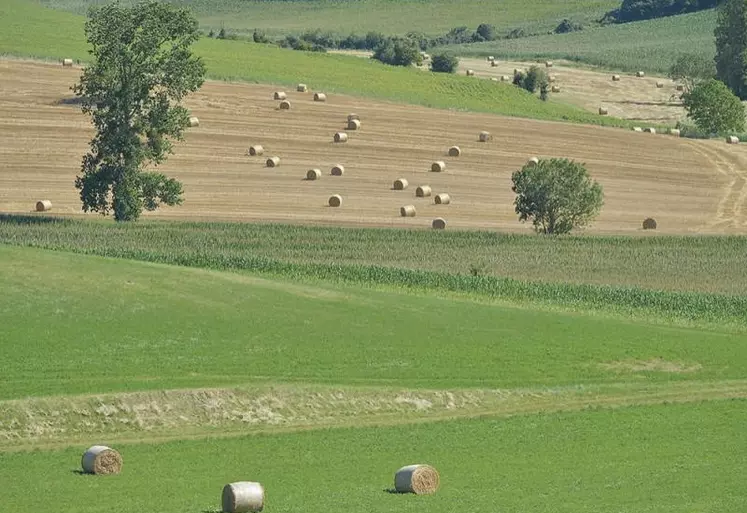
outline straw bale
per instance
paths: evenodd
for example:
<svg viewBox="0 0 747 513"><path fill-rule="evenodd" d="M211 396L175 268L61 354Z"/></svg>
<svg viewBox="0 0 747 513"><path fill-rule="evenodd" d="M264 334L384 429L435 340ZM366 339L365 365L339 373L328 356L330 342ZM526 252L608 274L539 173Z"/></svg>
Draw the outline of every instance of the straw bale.
<svg viewBox="0 0 747 513"><path fill-rule="evenodd" d="M553 85L551 88L551 92L556 93L562 92L559 86Z"/></svg>
<svg viewBox="0 0 747 513"><path fill-rule="evenodd" d="M495 57L493 56L488 56L487 59L488 62L495 62Z"/></svg>
<svg viewBox="0 0 747 513"><path fill-rule="evenodd" d="M470 69L469 69L467 70L466 71L466 75L469 76L474 76L474 70Z"/></svg>
<svg viewBox="0 0 747 513"><path fill-rule="evenodd" d="M192 127L198 127L199 125L199 120L198 118L193 116L189 118L189 126Z"/></svg>
<svg viewBox="0 0 747 513"><path fill-rule="evenodd" d="M643 129L640 127L634 127L631 129L635 132L643 132Z"/></svg>
<svg viewBox="0 0 747 513"><path fill-rule="evenodd" d="M287 94L284 92L280 91L276 91L273 96L274 100L284 100L287 98Z"/></svg>
<svg viewBox="0 0 747 513"><path fill-rule="evenodd" d="M434 201L435 204L445 204L443 205L449 204L451 200L449 194L445 193L440 193L435 196Z"/></svg>
<svg viewBox="0 0 747 513"><path fill-rule="evenodd" d="M669 134L676 137L680 137L681 133L679 129L670 129L669 132Z"/></svg>
<svg viewBox="0 0 747 513"><path fill-rule="evenodd" d="M284 100L279 104L279 108L282 110L288 110L291 108L291 104L290 101L286 100Z"/></svg>
<svg viewBox="0 0 747 513"><path fill-rule="evenodd" d="M409 465L401 468L396 472L394 485L396 490L401 493L429 494L437 492L440 482L440 477L436 469L428 465L417 464L415 465Z"/></svg>
<svg viewBox="0 0 747 513"><path fill-rule="evenodd" d="M726 142L729 144L738 144L740 141L738 137L736 136L730 136L726 138Z"/></svg>
<svg viewBox="0 0 747 513"><path fill-rule="evenodd" d="M69 58L65 58L62 62L63 67L72 67L73 65L73 60Z"/></svg>
<svg viewBox="0 0 747 513"><path fill-rule="evenodd" d="M445 170L446 165L444 161L436 161L432 163L431 170L433 172L441 172Z"/></svg>
<svg viewBox="0 0 747 513"><path fill-rule="evenodd" d="M358 120L354 119L349 121L348 120L347 129L350 130L355 131L360 129L361 127L361 122Z"/></svg>
<svg viewBox="0 0 747 513"><path fill-rule="evenodd" d="M620 81L622 76L615 74L613 75L612 76L612 81Z"/></svg>
<svg viewBox="0 0 747 513"><path fill-rule="evenodd" d="M320 178L322 174L320 169L310 169L307 171L306 178L307 180L312 181L316 180Z"/></svg>
<svg viewBox="0 0 747 513"><path fill-rule="evenodd" d="M37 212L43 212L51 210L52 206L52 204L50 200L39 200L41 201L37 201L35 207Z"/></svg>
<svg viewBox="0 0 747 513"><path fill-rule="evenodd" d="M308 88L306 84L300 83L297 86L297 92L307 92L308 90Z"/></svg>
<svg viewBox="0 0 747 513"><path fill-rule="evenodd" d="M348 138L347 134L343 132L336 132L334 136L334 142L338 143L342 143L347 142Z"/></svg>
<svg viewBox="0 0 747 513"><path fill-rule="evenodd" d="M461 149L457 146L453 146L449 148L448 153L449 156L456 157L461 155Z"/></svg>
<svg viewBox="0 0 747 513"><path fill-rule="evenodd" d="M642 226L644 230L656 229L657 227L657 222L652 218L647 218L643 221Z"/></svg>
<svg viewBox="0 0 747 513"><path fill-rule="evenodd" d="M446 221L442 218L437 218L432 221L432 228L435 229L445 229L446 225Z"/></svg>
<svg viewBox="0 0 747 513"><path fill-rule="evenodd" d="M482 131L479 135L479 141L482 142L487 142L491 139L491 135L490 133L486 131Z"/></svg>
<svg viewBox="0 0 747 513"><path fill-rule="evenodd" d="M109 447L101 445L93 445L83 455L81 461L82 468L85 473L101 475L117 474L121 472L123 461L119 452Z"/></svg>
<svg viewBox="0 0 747 513"><path fill-rule="evenodd" d="M407 205L400 208L400 215L403 217L413 217L416 215L416 211L415 206L411 205Z"/></svg>
<svg viewBox="0 0 747 513"><path fill-rule="evenodd" d="M416 197L420 197L422 198L426 197L430 197L432 193L432 190L430 186L426 185L421 185L423 186L418 186L416 190Z"/></svg>
<svg viewBox="0 0 747 513"><path fill-rule="evenodd" d="M313 98L315 102L325 102L327 99L326 94L324 93L315 93Z"/></svg>
<svg viewBox="0 0 747 513"><path fill-rule="evenodd" d="M409 185L409 184L408 180L404 178L396 179L393 183L393 189L396 190L406 190Z"/></svg>
<svg viewBox="0 0 747 513"><path fill-rule="evenodd" d="M263 146L259 145L253 145L255 146L250 146L248 150L248 154L251 156L260 156L264 153L264 149Z"/></svg>
<svg viewBox="0 0 747 513"><path fill-rule="evenodd" d="M344 166L341 164L336 164L331 170L331 175L334 176L343 176L343 175L345 171Z"/></svg>
<svg viewBox="0 0 747 513"><path fill-rule="evenodd" d="M222 492L222 509L223 513L251 513L260 512L264 509L265 493L264 487L259 482L236 482L225 485Z"/></svg>
<svg viewBox="0 0 747 513"><path fill-rule="evenodd" d="M644 132L654 134L656 134L656 129L652 127L646 127L648 128L644 128Z"/></svg>
<svg viewBox="0 0 747 513"><path fill-rule="evenodd" d="M643 71L640 71L636 72L636 77L641 78L642 78L646 75L645 74Z"/></svg>
<svg viewBox="0 0 747 513"><path fill-rule="evenodd" d="M547 68L553 67L553 62L551 61L547 61L546 60L545 65Z"/></svg>
<svg viewBox="0 0 747 513"><path fill-rule="evenodd" d="M656 87L658 88L662 88L664 87L664 83L660 81L657 81L656 83Z"/></svg>
<svg viewBox="0 0 747 513"><path fill-rule="evenodd" d="M598 110L600 116L601 115L608 115L608 109L600 106Z"/></svg>
<svg viewBox="0 0 747 513"><path fill-rule="evenodd" d="M511 78L510 77L506 75L502 75L501 77L501 81L504 82L510 82L511 80Z"/></svg>
<svg viewBox="0 0 747 513"><path fill-rule="evenodd" d="M328 203L330 207L340 207L342 203L342 199L341 195L337 194L333 195L329 198Z"/></svg>
<svg viewBox="0 0 747 513"><path fill-rule="evenodd" d="M537 157L533 157L529 159L526 164L528 166L533 166L539 164L539 160Z"/></svg>
<svg viewBox="0 0 747 513"><path fill-rule="evenodd" d="M270 167L271 168L279 166L280 162L280 158L276 156L272 156L266 160L266 167Z"/></svg>
<svg viewBox="0 0 747 513"><path fill-rule="evenodd" d="M491 62L491 67L496 67L498 66L498 62L494 60L489 62Z"/></svg>

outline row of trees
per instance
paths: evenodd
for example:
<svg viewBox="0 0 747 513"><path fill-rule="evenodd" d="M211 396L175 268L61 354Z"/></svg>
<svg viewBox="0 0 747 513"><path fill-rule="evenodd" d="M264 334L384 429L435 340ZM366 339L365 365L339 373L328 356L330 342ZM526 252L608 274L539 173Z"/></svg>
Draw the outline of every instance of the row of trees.
<svg viewBox="0 0 747 513"><path fill-rule="evenodd" d="M675 15L698 11L715 7L723 0L623 0L619 8L606 13L602 20L603 23L625 23L629 22Z"/></svg>

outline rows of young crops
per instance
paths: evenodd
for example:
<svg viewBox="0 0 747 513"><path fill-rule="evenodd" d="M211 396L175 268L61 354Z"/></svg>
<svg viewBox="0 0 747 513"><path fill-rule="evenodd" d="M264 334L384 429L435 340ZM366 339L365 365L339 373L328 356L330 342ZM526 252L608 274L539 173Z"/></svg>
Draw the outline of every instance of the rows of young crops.
<svg viewBox="0 0 747 513"><path fill-rule="evenodd" d="M639 273L642 281L651 283L659 268L670 274L659 275L659 281L673 280L672 273L678 271L679 283L693 283L698 275L704 284L715 272L710 260L722 267L729 282L744 280L743 257L747 239L739 237L717 238L591 238L575 237L558 239L485 233L465 233L292 227L275 225L146 223L127 225L80 221L38 222L45 218L6 217L0 221L0 243L31 246L202 268L241 270L302 279L318 279L473 294L512 301L540 303L582 309L594 309L624 313L641 312L684 320L742 324L747 321L747 297L740 293L722 294L689 291L669 292L644 289L623 281L616 286L590 284L572 276L574 270L596 266L611 258L604 276L614 275L618 269L627 269L627 274ZM523 279L508 278L510 269L503 268L488 275L482 264L470 264L470 269L454 268L453 262L463 262L478 258L499 262L509 253L516 269L533 260L536 269L547 270L534 276L518 273ZM652 262L648 272L640 265L645 259ZM664 254L670 264L660 265ZM690 276L690 271L699 268L700 272ZM569 268L560 267L565 260Z"/></svg>
<svg viewBox="0 0 747 513"><path fill-rule="evenodd" d="M683 53L695 53L710 58L715 55L714 33L716 13L712 10L696 13L625 24L593 28L568 34L535 36L526 38L454 46L449 49L463 55L481 56L490 55L520 59L548 58L573 60L608 68L629 71L641 70L666 73L678 56Z"/></svg>

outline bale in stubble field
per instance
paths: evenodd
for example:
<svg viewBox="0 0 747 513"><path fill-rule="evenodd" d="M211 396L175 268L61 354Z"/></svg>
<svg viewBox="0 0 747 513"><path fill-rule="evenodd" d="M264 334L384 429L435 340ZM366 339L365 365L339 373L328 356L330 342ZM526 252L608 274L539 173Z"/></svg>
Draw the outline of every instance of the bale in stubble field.
<svg viewBox="0 0 747 513"><path fill-rule="evenodd" d="M36 202L35 208L37 212L43 212L51 210L52 206L52 204L50 200L41 200Z"/></svg>
<svg viewBox="0 0 747 513"><path fill-rule="evenodd" d="M343 132L336 132L334 136L334 142L337 143L342 143L347 142L348 138L347 134Z"/></svg>
<svg viewBox="0 0 747 513"><path fill-rule="evenodd" d="M331 168L331 175L334 176L343 176L343 175L345 171L344 166L340 164L338 164Z"/></svg>
<svg viewBox="0 0 747 513"><path fill-rule="evenodd" d="M446 165L444 161L436 161L432 163L431 170L433 172L443 172L445 169Z"/></svg>
<svg viewBox="0 0 747 513"><path fill-rule="evenodd" d="M642 226L644 230L649 230L658 228L657 227L657 222L652 218L646 218L643 222Z"/></svg>
<svg viewBox="0 0 747 513"><path fill-rule="evenodd" d="M250 513L261 512L264 507L265 493L264 488L260 483L254 482L235 482L224 486L222 493L222 509L223 513Z"/></svg>
<svg viewBox="0 0 747 513"><path fill-rule="evenodd" d="M102 475L117 474L121 472L123 461L121 455L115 450L109 447L101 445L96 445L89 448L83 455L81 461L81 465L84 472L90 474Z"/></svg>
<svg viewBox="0 0 747 513"><path fill-rule="evenodd" d="M73 65L73 60L68 58L64 58L62 62L63 67L72 67Z"/></svg>
<svg viewBox="0 0 747 513"><path fill-rule="evenodd" d="M600 106L598 110L600 116L601 115L608 115L608 109Z"/></svg>
<svg viewBox="0 0 747 513"><path fill-rule="evenodd" d="M277 167L280 163L280 158L276 156L275 156L268 158L266 161L266 166L270 168L272 168Z"/></svg>
<svg viewBox="0 0 747 513"><path fill-rule="evenodd" d="M263 146L259 145L253 145L255 146L250 146L248 150L248 154L251 156L260 156L264 153L264 149Z"/></svg>
<svg viewBox="0 0 747 513"><path fill-rule="evenodd" d="M466 76L474 76L474 70L470 69L466 70Z"/></svg>
<svg viewBox="0 0 747 513"><path fill-rule="evenodd" d="M432 191L431 187L427 185L423 185L416 188L416 197L430 197L432 193Z"/></svg>
<svg viewBox="0 0 747 513"><path fill-rule="evenodd" d="M448 151L448 155L452 157L457 157L461 155L461 149L457 146L451 146Z"/></svg>
<svg viewBox="0 0 747 513"><path fill-rule="evenodd" d="M297 85L297 92L307 92L308 90L307 85L302 83L301 83Z"/></svg>
<svg viewBox="0 0 747 513"><path fill-rule="evenodd" d="M273 96L274 99L277 100L284 100L287 98L287 94L284 92L280 91L276 91Z"/></svg>
<svg viewBox="0 0 747 513"><path fill-rule="evenodd" d="M403 217L414 217L416 214L416 210L414 205L407 205L400 208L400 215Z"/></svg>
<svg viewBox="0 0 747 513"><path fill-rule="evenodd" d="M282 110L288 110L291 108L291 104L290 101L286 100L284 100L279 104L279 108Z"/></svg>
<svg viewBox="0 0 747 513"><path fill-rule="evenodd" d="M325 93L315 93L313 98L315 102L325 102L327 99L327 97Z"/></svg>
<svg viewBox="0 0 747 513"><path fill-rule="evenodd" d="M189 118L189 126L192 127L198 127L199 125L199 120L198 118L193 116Z"/></svg>
<svg viewBox="0 0 747 513"><path fill-rule="evenodd" d="M407 179L403 178L402 178L395 180L393 183L393 189L396 190L404 190L408 187L409 183Z"/></svg>
<svg viewBox="0 0 747 513"><path fill-rule="evenodd" d="M320 169L311 169L307 171L306 178L307 180L312 181L316 180L320 178L321 178L322 174Z"/></svg>
<svg viewBox="0 0 747 513"><path fill-rule="evenodd" d="M440 476L436 469L431 466L422 464L404 466L398 470L395 475L394 483L396 491L402 493L431 494L436 492L440 483Z"/></svg>
<svg viewBox="0 0 747 513"><path fill-rule="evenodd" d="M353 131L360 130L361 126L361 122L358 120L354 119L347 122L347 129Z"/></svg>
<svg viewBox="0 0 747 513"><path fill-rule="evenodd" d="M435 229L445 229L446 225L446 221L442 218L437 218L432 221L432 228Z"/></svg>
<svg viewBox="0 0 747 513"><path fill-rule="evenodd" d="M434 201L435 204L444 204L442 205L450 204L450 198L449 194L445 193L440 193L435 196Z"/></svg>
<svg viewBox="0 0 747 513"><path fill-rule="evenodd" d="M740 141L738 137L736 136L730 136L726 138L726 142L729 144L738 144Z"/></svg>
<svg viewBox="0 0 747 513"><path fill-rule="evenodd" d="M487 142L491 139L491 135L490 133L486 131L482 131L479 135L479 141L482 142Z"/></svg>
<svg viewBox="0 0 747 513"><path fill-rule="evenodd" d="M341 195L337 194L332 196L331 196L328 201L329 206L332 207L340 207L342 202L342 198Z"/></svg>

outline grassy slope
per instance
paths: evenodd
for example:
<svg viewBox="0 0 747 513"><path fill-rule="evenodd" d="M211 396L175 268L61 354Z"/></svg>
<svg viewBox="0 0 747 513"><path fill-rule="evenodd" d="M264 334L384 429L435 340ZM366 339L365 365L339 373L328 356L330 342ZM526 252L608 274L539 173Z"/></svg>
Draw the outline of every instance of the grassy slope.
<svg viewBox="0 0 747 513"><path fill-rule="evenodd" d="M345 34L350 32L363 33L374 30L390 34L403 34L412 30L433 34L440 34L460 25L466 25L474 29L481 23L492 23L502 32L520 26L532 31L546 31L555 27L561 19L566 18L582 21L598 19L604 12L618 5L616 0L544 0L528 3L517 0L505 0L498 3L485 0L463 0L457 3L452 0L362 0L346 1L324 0L179 0L180 4L189 6L195 10L203 28L219 30L222 24L228 29L252 32L256 27L272 33L299 32L317 28ZM84 14L88 6L104 3L105 0L40 0L45 5Z"/></svg>
<svg viewBox="0 0 747 513"><path fill-rule="evenodd" d="M711 59L715 54L714 30L716 21L716 12L711 10L697 13L639 22L588 29L580 32L558 35L545 35L512 40L502 40L489 43L459 45L449 48L461 55L479 56L494 55L500 57L528 59L541 58L570 59L614 69L629 71L645 70L655 72L666 72L680 53L696 53Z"/></svg>
<svg viewBox="0 0 747 513"><path fill-rule="evenodd" d="M206 38L197 43L195 50L207 63L210 76L222 79L293 85L301 81L309 84L313 89L354 94L441 108L452 108L542 119L561 120L598 124L630 126L628 122L595 115L561 103L543 102L516 87L454 75L423 73L417 70L386 66L377 62L348 56L307 53L236 41L221 41ZM22 0L7 0L0 4L0 54L53 58L69 57L84 60L88 57L82 29L83 17L42 8Z"/></svg>
<svg viewBox="0 0 747 513"><path fill-rule="evenodd" d="M553 385L632 380L727 379L744 377L747 372L747 347L744 336L711 330L669 327L576 314L553 313L450 299L362 289L350 286L300 285L284 280L267 281L240 274L213 272L0 245L0 325L2 329L0 360L4 362L0 399L33 395L153 389L246 383L256 380L284 380L436 387ZM703 367L690 373L635 373L605 370L597 364L621 360L649 360L657 358Z"/></svg>
<svg viewBox="0 0 747 513"><path fill-rule="evenodd" d="M546 511L557 513L713 513L745 511L747 498L743 484L747 460L746 409L744 400L681 406L674 405L544 415L500 420L490 419L387 428L347 429L229 439L118 446L124 457L124 470L120 476L96 477L76 475L83 446L61 451L0 454L0 498L7 511L25 511L29 504L28 492L43 482L45 496L55 499L36 502L33 509L41 513L99 513L103 500L122 513L140 513L144 511L206 513L219 511L221 489L225 483L241 480L258 480L266 486L268 511L298 512L303 511L413 513L417 511L468 511L476 513ZM433 497L388 494L396 468L416 461L434 464L441 473L441 489Z"/></svg>
<svg viewBox="0 0 747 513"><path fill-rule="evenodd" d="M598 237L576 236L551 238L528 235L509 235L487 232L362 229L235 223L188 223L145 221L132 225L123 225L101 220L58 220L52 223L43 222L44 217L0 216L0 242L146 259L167 262L177 254L185 263L191 259L214 263L217 268L244 258L265 258L300 264L370 265L467 274L473 269L483 275L536 281L643 287L653 289L742 295L747 288L747 237L684 236L680 237Z"/></svg>

